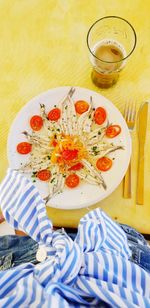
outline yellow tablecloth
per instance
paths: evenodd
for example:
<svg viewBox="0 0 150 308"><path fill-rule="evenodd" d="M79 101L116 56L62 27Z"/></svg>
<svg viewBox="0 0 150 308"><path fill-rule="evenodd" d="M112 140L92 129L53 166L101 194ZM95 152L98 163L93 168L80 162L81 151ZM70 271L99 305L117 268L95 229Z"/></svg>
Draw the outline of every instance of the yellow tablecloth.
<svg viewBox="0 0 150 308"><path fill-rule="evenodd" d="M7 138L9 129L16 114L31 98L44 91L50 88L67 85L79 86L94 90L109 98L122 112L125 102L136 102L138 108L143 101L150 98L150 17L149 0L124 1L114 0L25 0L0 0L0 36L1 40L0 49L0 180L4 177L8 165L6 151ZM90 66L86 44L86 35L89 27L96 20L107 15L118 15L130 21L136 29L138 40L136 49L128 64L122 73L118 82L114 87L108 90L102 90L97 88L93 84L90 78ZM79 220L82 215L91 209L97 206L102 208L115 219L120 222L127 223L144 233L150 233L150 142L148 145L148 140L150 140L150 121L149 119L145 157L145 201L143 206L136 205L136 190L137 156L138 149L137 136L136 130L133 135L133 145L132 180L133 194L132 199L126 200L122 198L122 184L107 198L101 202L87 209L65 211L48 208L48 214L53 221L54 225L74 227L77 226Z"/></svg>

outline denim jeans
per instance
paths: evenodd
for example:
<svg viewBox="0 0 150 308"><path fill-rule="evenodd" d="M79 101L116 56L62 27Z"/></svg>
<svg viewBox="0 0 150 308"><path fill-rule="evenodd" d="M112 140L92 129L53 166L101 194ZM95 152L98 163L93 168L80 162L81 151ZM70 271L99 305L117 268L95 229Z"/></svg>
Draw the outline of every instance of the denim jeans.
<svg viewBox="0 0 150 308"><path fill-rule="evenodd" d="M32 239L28 236L27 236L5 235L7 236L1 236L0 239L0 270L5 270L18 265L28 262L33 262L31 263L36 264L38 263L36 259L36 254L38 247L38 243L37 243Z"/></svg>
<svg viewBox="0 0 150 308"><path fill-rule="evenodd" d="M127 236L129 248L131 249L132 253L131 261L132 261L149 272L150 272L150 247L145 239L142 234L141 234L134 229L124 224L120 224L120 225L126 234Z"/></svg>
<svg viewBox="0 0 150 308"><path fill-rule="evenodd" d="M24 236L22 237L14 235L8 235L0 237L0 270L5 270L23 263L30 262L34 264L38 263L36 259L36 253L38 248L38 244L28 236ZM120 224L121 228L123 229L127 236L129 246L132 252L131 261L137 264L141 267L145 269L146 271L150 272L150 247L147 243L143 236L134 229L124 224ZM70 237L74 240L77 230L75 229L71 230L71 229L66 230L66 231Z"/></svg>

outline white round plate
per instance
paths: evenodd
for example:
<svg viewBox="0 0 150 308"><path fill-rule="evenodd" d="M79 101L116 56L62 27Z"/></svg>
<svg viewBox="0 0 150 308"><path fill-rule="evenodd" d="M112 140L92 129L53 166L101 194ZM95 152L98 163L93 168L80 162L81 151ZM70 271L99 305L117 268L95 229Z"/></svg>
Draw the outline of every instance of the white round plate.
<svg viewBox="0 0 150 308"><path fill-rule="evenodd" d="M112 168L108 171L102 174L107 186L106 190L101 187L84 183L74 189L64 188L63 192L57 195L50 200L50 206L55 208L66 209L76 209L86 207L96 203L105 198L113 192L120 183L124 176L128 166L131 154L131 138L125 121L119 110L105 97L93 91L83 88L75 87L75 92L73 96L73 101L82 100L90 101L90 95L93 99L94 107L102 106L106 109L109 121L111 123L120 125L122 130L121 134L114 138L112 141L116 144L124 146L124 150L119 150L111 154L111 157L114 158ZM10 168L17 169L19 168L21 163L25 164L28 159L28 155L21 155L17 153L16 146L19 142L26 141L25 136L21 133L25 130L30 131L29 120L35 114L39 114L40 110L39 103L44 103L47 111L48 111L64 97L68 92L70 87L59 87L47 91L34 98L23 107L17 115L11 127L8 138L7 151ZM38 180L35 183L42 197L48 196L48 191L47 184Z"/></svg>

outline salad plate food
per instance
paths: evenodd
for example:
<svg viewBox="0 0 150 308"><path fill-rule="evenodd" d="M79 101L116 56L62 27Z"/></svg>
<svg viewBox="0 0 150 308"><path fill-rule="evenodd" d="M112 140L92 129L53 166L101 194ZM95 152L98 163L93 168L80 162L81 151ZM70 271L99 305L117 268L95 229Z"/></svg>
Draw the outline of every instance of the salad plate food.
<svg viewBox="0 0 150 308"><path fill-rule="evenodd" d="M101 95L93 91L87 89L76 87L62 87L53 89L47 91L34 98L25 105L17 115L11 127L8 138L7 150L9 163L10 168L20 171L33 182L38 189L47 206L50 206L63 209L75 209L89 206L98 202L110 195L120 183L127 169L129 163L131 152L131 141L127 125L120 112L110 101Z"/></svg>

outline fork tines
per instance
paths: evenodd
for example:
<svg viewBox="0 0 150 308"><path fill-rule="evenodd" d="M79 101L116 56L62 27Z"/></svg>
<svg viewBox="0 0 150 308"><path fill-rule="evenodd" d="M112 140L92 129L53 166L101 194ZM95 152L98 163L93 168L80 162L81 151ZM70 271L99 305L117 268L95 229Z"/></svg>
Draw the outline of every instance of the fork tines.
<svg viewBox="0 0 150 308"><path fill-rule="evenodd" d="M133 121L135 120L136 112L136 104L134 103L127 103L125 104L124 113L124 117L127 122L129 121Z"/></svg>

